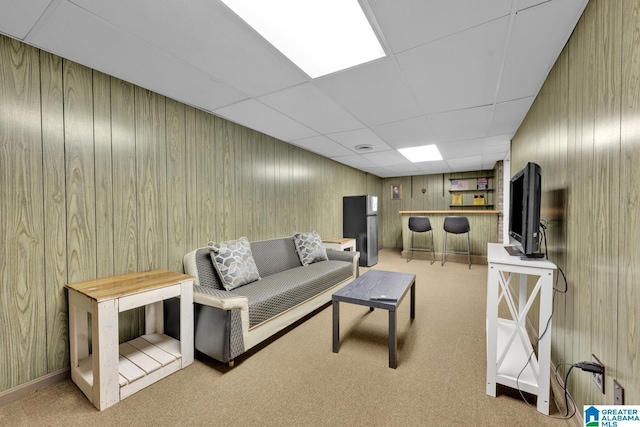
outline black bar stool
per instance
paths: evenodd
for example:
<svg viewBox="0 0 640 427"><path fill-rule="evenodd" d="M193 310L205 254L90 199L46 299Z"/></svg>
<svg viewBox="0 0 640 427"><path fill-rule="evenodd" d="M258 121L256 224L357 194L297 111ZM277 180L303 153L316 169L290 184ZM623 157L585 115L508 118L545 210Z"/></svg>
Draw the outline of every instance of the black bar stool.
<svg viewBox="0 0 640 427"><path fill-rule="evenodd" d="M412 253L412 258L407 259L407 263L413 259L413 251L431 251L431 264L433 264L435 260L435 256L434 251L435 251L432 227L430 221L428 217L420 216L415 216L409 217L408 227L411 232L411 244L409 249ZM431 232L431 248L414 248L414 237L415 233L425 233L427 232Z"/></svg>
<svg viewBox="0 0 640 427"><path fill-rule="evenodd" d="M470 239L469 235L470 229L468 218L463 216L447 216L444 220L444 238L441 267L446 261L446 253L464 254L465 252L454 250L447 251L446 241L447 241L447 233L456 234L467 234L468 247L466 252L468 257L468 265L470 270L471 265L470 252Z"/></svg>

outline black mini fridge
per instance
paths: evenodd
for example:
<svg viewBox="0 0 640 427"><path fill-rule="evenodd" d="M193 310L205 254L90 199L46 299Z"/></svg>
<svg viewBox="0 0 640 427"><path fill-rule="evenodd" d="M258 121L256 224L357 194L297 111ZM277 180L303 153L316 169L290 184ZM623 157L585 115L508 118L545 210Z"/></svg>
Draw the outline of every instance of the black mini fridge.
<svg viewBox="0 0 640 427"><path fill-rule="evenodd" d="M343 198L343 237L348 238L354 238L356 241L356 250L360 252L360 256L359 265L369 267L375 265L378 261L378 239L377 235L378 227L377 223L378 201L378 197L374 195L363 195L361 196L348 196Z"/></svg>

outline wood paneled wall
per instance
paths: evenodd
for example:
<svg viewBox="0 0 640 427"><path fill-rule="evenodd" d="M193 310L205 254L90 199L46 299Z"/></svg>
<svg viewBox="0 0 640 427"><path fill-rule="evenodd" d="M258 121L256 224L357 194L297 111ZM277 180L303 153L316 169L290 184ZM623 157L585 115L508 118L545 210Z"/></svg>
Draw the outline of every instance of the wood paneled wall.
<svg viewBox="0 0 640 427"><path fill-rule="evenodd" d="M134 271L160 268L181 271L183 254L212 240L234 239L244 235L252 240L290 235L295 231L316 230L323 236L342 236L342 196L374 193L382 198L380 178L361 172L157 94L7 38L0 35L0 392L69 366L66 294L63 287L66 283ZM139 310L122 315L121 339L140 333L143 319Z"/></svg>
<svg viewBox="0 0 640 427"><path fill-rule="evenodd" d="M640 268L640 217L638 210L640 195L640 37L640 0L591 0L574 32L547 79L534 104L512 142L512 169L529 161L538 162L542 167L544 191L542 217L548 221L547 237L550 259L563 269L568 279L568 292L556 294L554 321L552 358L555 364L577 362L590 359L594 353L606 367L605 396L593 385L589 374L574 370L569 380L569 389L580 409L585 404L613 404L612 380L617 379L625 389L627 404L638 404L640 400L640 290L638 283ZM564 285L560 279L556 287L563 289Z"/></svg>

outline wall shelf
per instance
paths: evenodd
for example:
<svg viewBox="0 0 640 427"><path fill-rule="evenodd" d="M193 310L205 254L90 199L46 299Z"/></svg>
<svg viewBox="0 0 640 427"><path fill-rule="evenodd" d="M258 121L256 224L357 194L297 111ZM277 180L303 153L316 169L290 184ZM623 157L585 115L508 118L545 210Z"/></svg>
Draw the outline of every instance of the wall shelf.
<svg viewBox="0 0 640 427"><path fill-rule="evenodd" d="M469 192L488 191L493 191L496 189L492 188L487 188L489 189L470 189L458 190L454 190L450 189L449 191L450 193L457 192Z"/></svg>
<svg viewBox="0 0 640 427"><path fill-rule="evenodd" d="M461 205L450 205L449 204L450 208L463 207L472 207L476 208L491 207L491 208L495 205L491 204L478 205L470 204L463 204Z"/></svg>
<svg viewBox="0 0 640 427"><path fill-rule="evenodd" d="M493 188L495 177L488 173L482 173L481 175L477 175L454 178L449 178L452 184L464 188L448 188L451 195L451 204L448 206L453 209L458 208L466 208L473 207L479 209L492 209L494 206L494 194L495 188ZM482 204L478 205L473 203L478 197L482 198L486 204ZM482 184L488 188L477 189L478 181L482 179Z"/></svg>
<svg viewBox="0 0 640 427"><path fill-rule="evenodd" d="M487 174L477 175L458 177L450 177L449 179L450 181L455 180L469 179L486 178L490 179L495 178L491 175L492 171L488 171Z"/></svg>

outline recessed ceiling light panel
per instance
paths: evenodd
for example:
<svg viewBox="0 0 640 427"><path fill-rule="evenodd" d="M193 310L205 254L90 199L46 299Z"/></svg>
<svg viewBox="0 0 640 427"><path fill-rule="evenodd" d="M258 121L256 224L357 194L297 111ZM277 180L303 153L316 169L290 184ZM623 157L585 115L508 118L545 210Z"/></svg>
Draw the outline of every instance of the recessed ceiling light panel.
<svg viewBox="0 0 640 427"><path fill-rule="evenodd" d="M397 150L410 161L414 163L431 161L435 161L442 160L442 156L435 144L422 146L399 149Z"/></svg>
<svg viewBox="0 0 640 427"><path fill-rule="evenodd" d="M226 5L312 78L318 77L348 68L383 57L385 53L378 39L357 0L227 0L222 0Z"/></svg>

